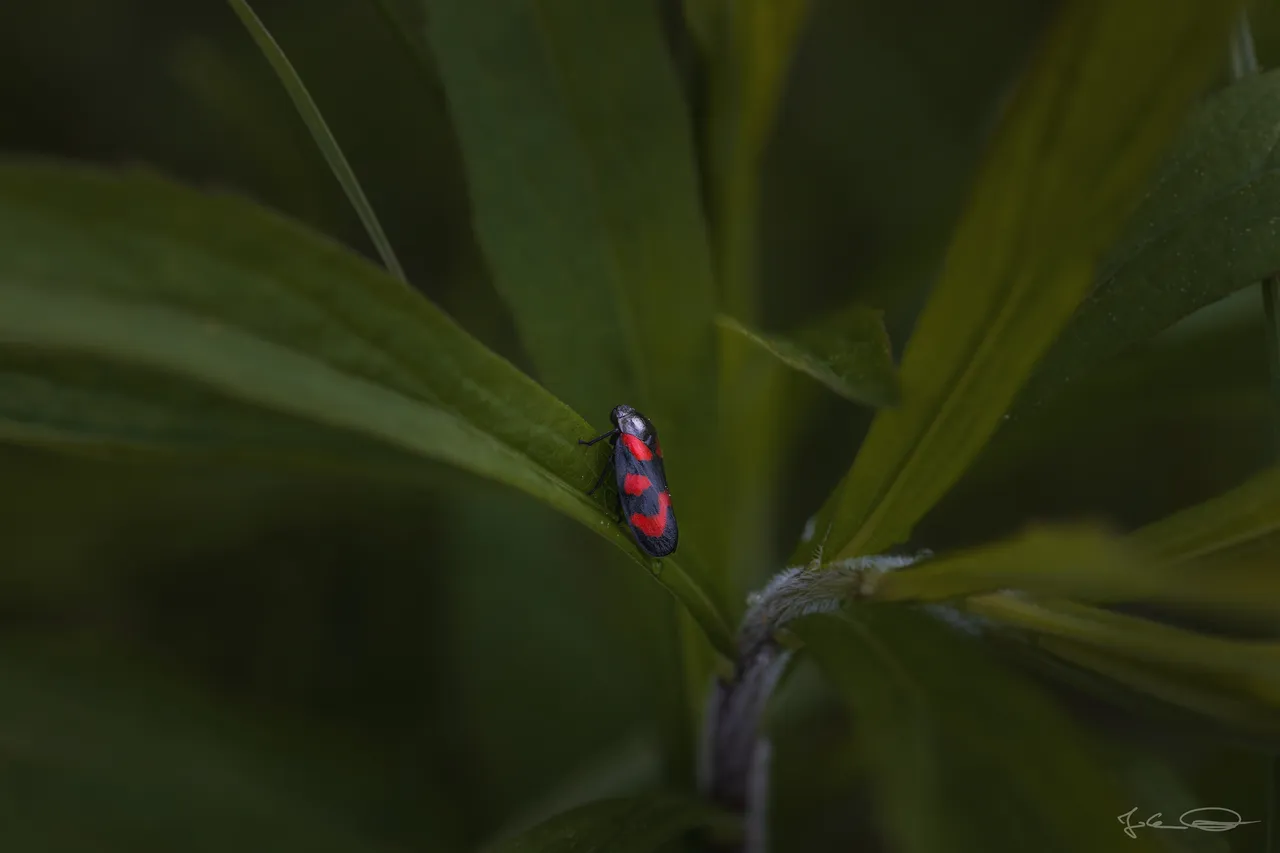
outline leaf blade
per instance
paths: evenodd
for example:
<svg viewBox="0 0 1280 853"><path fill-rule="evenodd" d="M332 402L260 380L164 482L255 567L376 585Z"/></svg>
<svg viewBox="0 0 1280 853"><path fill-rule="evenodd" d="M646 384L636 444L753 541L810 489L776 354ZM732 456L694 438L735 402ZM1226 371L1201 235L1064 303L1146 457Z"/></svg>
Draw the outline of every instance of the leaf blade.
<svg viewBox="0 0 1280 853"><path fill-rule="evenodd" d="M1164 329L1184 317L1280 270L1280 255L1274 248L1272 213L1280 188L1276 173L1276 121L1280 114L1280 72L1273 71L1240 80L1213 95L1190 116L1152 187L1100 267L1097 284L1038 367L1018 401L1018 409L1037 407L1054 394L1060 385L1087 374L1096 365Z"/></svg>
<svg viewBox="0 0 1280 853"><path fill-rule="evenodd" d="M1012 589L1038 596L1055 596L1093 602L1171 604L1185 610L1269 618L1280 617L1280 584L1267 561L1248 561L1203 563L1171 562L1154 555L1131 540L1116 535L1097 525L1033 526L1019 536L926 561L879 577L870 597L888 601L940 601Z"/></svg>
<svg viewBox="0 0 1280 853"><path fill-rule="evenodd" d="M316 144L360 219L388 271L407 285L408 279L380 222L359 181L314 100L286 55L246 0L227 0L277 75Z"/></svg>
<svg viewBox="0 0 1280 853"><path fill-rule="evenodd" d="M1153 843L1148 839L1128 840L1115 822L1126 801L1093 743L1062 711L1030 684L1002 670L970 639L956 636L928 618L890 605L867 605L842 612L805 617L791 626L858 720L859 744L867 762L882 828L897 848L912 853L959 850L1024 849L1031 838L1060 850L1116 850ZM1035 769L1028 767L1027 755L1037 755Z"/></svg>
<svg viewBox="0 0 1280 853"><path fill-rule="evenodd" d="M1133 533L1131 537L1135 544L1157 557L1173 561L1191 560L1258 539L1280 530L1280 469L1273 469L1257 475L1235 489L1146 526Z"/></svg>
<svg viewBox="0 0 1280 853"><path fill-rule="evenodd" d="M635 396L669 421L688 414L673 404L666 376L711 369L710 319L713 300L709 251L699 211L689 128L650 4L625 1L606 13L597 4L575 0L510 0L484 9L462 0L432 0L428 3L430 43L447 93L470 184L476 230L500 291L511 305L525 344L549 386L580 410L606 412L624 395ZM569 329L581 346L564 346Z"/></svg>
<svg viewBox="0 0 1280 853"><path fill-rule="evenodd" d="M658 426L668 458L682 460L680 473L671 475L673 490L678 489L684 559L699 563L727 612L738 605L725 580L716 439L719 411L715 369L714 270L701 208L691 129L654 4L638 0L603 5L589 0L507 0L482 6L466 0L429 0L427 35L444 88L469 187L473 228L499 292L511 308L519 336L545 386L602 426L612 407L623 402L642 410Z"/></svg>
<svg viewBox="0 0 1280 853"><path fill-rule="evenodd" d="M824 508L819 526L830 558L877 552L902 539L957 479L992 434L1019 389L1089 288L1092 265L1137 198L1145 176L1220 52L1235 5L1194 2L1111 5L1081 0L1065 5L992 144L969 205L952 240L944 270L906 348L901 369L903 406L879 413L848 475ZM1127 32L1151 33L1137 71Z"/></svg>
<svg viewBox="0 0 1280 853"><path fill-rule="evenodd" d="M209 198L151 179L120 179L85 170L0 166L0 218L5 236L0 248L0 349L80 359L100 359L129 371L177 376L217 395L352 436L343 442L317 441L312 449L330 455L381 443L385 460L408 455L445 462L522 489L613 542L684 602L719 650L731 649L725 617L701 580L670 559L657 572L610 519L603 507L583 495L598 469L576 443L590 428L562 403L474 340L423 299L360 259L242 201ZM51 423L67 396L32 396L25 428ZM99 390L125 381L107 368L97 381ZM73 441L66 429L45 434L50 441Z"/></svg>
<svg viewBox="0 0 1280 853"><path fill-rule="evenodd" d="M1280 644L1264 641L1236 640L1210 636L1149 620L1062 600L1028 601L1005 595L988 595L971 598L965 605L971 612L994 620L1007 627L1097 650L1119 661L1130 661L1208 680L1273 711L1280 710Z"/></svg>
<svg viewBox="0 0 1280 853"><path fill-rule="evenodd" d="M791 369L809 376L840 396L852 402L880 407L894 404L899 397L889 341L883 322L883 312L854 307L820 326L787 336L762 334L725 315L717 316L717 323L722 329L741 338L774 357Z"/></svg>

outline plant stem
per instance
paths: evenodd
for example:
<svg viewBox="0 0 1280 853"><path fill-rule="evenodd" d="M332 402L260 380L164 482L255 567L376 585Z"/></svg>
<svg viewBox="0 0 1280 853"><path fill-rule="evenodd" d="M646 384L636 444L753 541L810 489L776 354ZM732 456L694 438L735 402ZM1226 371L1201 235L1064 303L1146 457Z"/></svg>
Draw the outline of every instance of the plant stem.
<svg viewBox="0 0 1280 853"><path fill-rule="evenodd" d="M706 751L701 783L705 794L719 805L743 817L745 828L744 838L722 853L764 853L768 848L767 812L771 747L761 728L768 701L791 659L791 652L780 644L775 635L796 618L818 612L830 612L863 595L870 577L910 565L928 552L912 557L866 557L832 563L824 569L795 567L779 572L755 598L739 626L734 677L716 682L709 700L702 739Z"/></svg>

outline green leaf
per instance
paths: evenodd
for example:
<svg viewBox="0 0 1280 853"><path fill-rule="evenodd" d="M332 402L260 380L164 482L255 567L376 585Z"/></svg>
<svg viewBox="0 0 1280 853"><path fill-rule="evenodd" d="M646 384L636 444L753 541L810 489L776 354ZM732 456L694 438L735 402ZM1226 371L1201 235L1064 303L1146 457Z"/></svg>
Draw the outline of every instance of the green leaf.
<svg viewBox="0 0 1280 853"><path fill-rule="evenodd" d="M661 32L656 6L647 0L600 3L593 0L510 0L481 4L466 0L429 0L428 36L448 101L469 184L474 228L499 292L509 304L518 333L545 385L603 429L609 411L620 402L636 406L657 424L667 456L673 495L678 495L684 559L704 565L726 610L738 603L725 589L718 468L713 266L702 214L688 115Z"/></svg>
<svg viewBox="0 0 1280 853"><path fill-rule="evenodd" d="M856 722L854 731L865 760L880 827L893 849L911 853L1044 849L1061 851L1155 849L1152 837L1126 838L1116 820L1131 805L1097 745L1038 689L999 666L977 642L951 632L927 616L890 605L861 605L839 614L808 616L790 625L847 704Z"/></svg>
<svg viewBox="0 0 1280 853"><path fill-rule="evenodd" d="M1119 537L1100 527L1087 525L1063 526L1035 526L1014 538L926 560L914 566L879 577L872 592L874 598L889 601L938 601L1009 588L1029 592L1081 596L1096 594L1100 588L1114 591L1118 586L1126 589L1152 572L1136 552Z"/></svg>
<svg viewBox="0 0 1280 853"><path fill-rule="evenodd" d="M407 282L407 277L369 201L351 167L310 94L285 54L245 0L227 0L276 73L332 171L359 217L388 270L398 279Z"/></svg>
<svg viewBox="0 0 1280 853"><path fill-rule="evenodd" d="M488 853L637 853L655 851L688 831L704 827L727 828L731 826L725 816L701 801L672 795L652 795L644 797L599 800L564 813L548 820L518 837L489 848Z"/></svg>
<svg viewBox="0 0 1280 853"><path fill-rule="evenodd" d="M986 520L999 527L997 503L1012 511L1019 500L1011 484L1020 478L1053 479L1058 492L1063 478L1055 472L1069 472L1066 484L1106 481L1118 492L1128 491L1115 483L1115 462L1123 458L1128 483L1170 474L1169 454L1173 446L1195 455L1194 469L1221 469L1222 490L1234 485L1232 472L1266 463L1267 365L1259 356L1266 346L1256 293L1245 290L1204 310L1153 340L1109 362L1106 368L1062 389L1045 405L1020 411L1002 427L961 482L930 514L935 519L959 518L955 511L967 505L985 505ZM1142 507L1155 503L1161 516L1169 512L1167 502L1154 493L1143 506L1127 505L1135 514L1156 517ZM1184 427L1195 436L1191 445L1172 433ZM1242 430L1254 438L1244 443L1237 440ZM1180 476L1196 476L1184 464ZM1154 435L1167 437L1166 441L1151 441ZM1103 510L1115 511L1115 500Z"/></svg>
<svg viewBox="0 0 1280 853"><path fill-rule="evenodd" d="M1039 668L1076 688L1086 690L1114 705L1126 708L1147 719L1160 718L1183 727L1193 726L1222 740L1245 740L1252 750L1273 751L1280 745L1280 710L1218 680L1174 666L1163 666L1128 657L1090 644L1040 635L1027 650L1036 654ZM1209 730L1205 724L1211 721L1215 726Z"/></svg>
<svg viewBox="0 0 1280 853"><path fill-rule="evenodd" d="M428 35L449 102L469 181L475 229L499 291L510 304L519 333L546 385L576 408L601 419L620 401L642 407L662 428L707 417L706 395L712 378L713 285L709 249L700 210L690 130L673 69L666 54L653 4L636 0L604 5L588 0L512 0L480 5L466 0L428 0Z"/></svg>
<svg viewBox="0 0 1280 853"><path fill-rule="evenodd" d="M748 324L757 322L758 283L757 278L760 171L791 62L810 8L810 0L684 0L685 23L702 46L708 81L706 131L708 169L723 308Z"/></svg>
<svg viewBox="0 0 1280 853"><path fill-rule="evenodd" d="M764 150L783 91L787 71L798 46L803 27L810 10L810 0L684 0L683 7L687 25L707 55L713 76L721 79L713 85L713 95L721 103L737 143L755 159Z"/></svg>
<svg viewBox="0 0 1280 853"><path fill-rule="evenodd" d="M913 526L950 488L989 439L1033 367L1060 332L1092 284L1092 267L1138 199L1148 172L1217 61L1238 4L1192 0L1107 3L1096 0L1074 0L1063 5L998 128L948 252L940 278L907 345L901 365L902 406L879 412L848 475L826 505L818 521L827 559L877 552L908 536Z"/></svg>
<svg viewBox="0 0 1280 853"><path fill-rule="evenodd" d="M859 307L855 307L820 325L789 336L766 335L752 331L732 318L722 315L716 319L719 325L772 355L788 366L815 379L835 393L851 401L876 406L887 406L897 402L898 392L890 344L883 322L883 312Z"/></svg>
<svg viewBox="0 0 1280 853"><path fill-rule="evenodd" d="M1183 561L1205 556L1280 532L1280 469L1272 469L1256 476L1232 491L1148 525L1132 534L1133 542L1153 555L1169 561Z"/></svg>
<svg viewBox="0 0 1280 853"><path fill-rule="evenodd" d="M249 718L183 683L182 672L140 672L135 654L126 668L102 653L75 656L8 642L0 657L0 730L5 746L0 772L0 848L17 851L147 851L179 848L196 853L232 850L275 851L299 849L353 853L401 850L400 846L370 833L387 798L395 796L393 768L371 760L370 745L347 739L342 733L294 719ZM434 849L459 849L455 844L438 837Z"/></svg>
<svg viewBox="0 0 1280 853"><path fill-rule="evenodd" d="M1125 232L1101 266L1097 287L1084 301L1058 341L1043 360L1019 400L1019 407L1039 405L1067 382L1077 381L1097 364L1168 327L1197 310L1280 270L1275 213L1280 194L1280 157L1276 147L1280 108L1280 70L1245 78L1216 93L1195 112Z"/></svg>
<svg viewBox="0 0 1280 853"><path fill-rule="evenodd" d="M1280 582L1270 560L1241 560L1232 562L1172 563L1149 554L1140 546L1095 526L1035 526L1016 538L937 558L879 577L870 596L885 601L939 601L1012 588L1036 595L1059 596L1095 602L1147 602L1179 605L1180 609L1280 618Z"/></svg>
<svg viewBox="0 0 1280 853"><path fill-rule="evenodd" d="M1184 670L1141 662L1089 644L1038 634L1026 642L1016 641L1004 644L1004 648L1043 674L1074 690L1086 692L1142 718L1177 725L1185 732L1190 725L1220 740L1246 743L1252 749L1272 752L1280 743L1280 713L1254 698L1202 676Z"/></svg>
<svg viewBox="0 0 1280 853"><path fill-rule="evenodd" d="M151 178L106 176L96 172L29 165L0 168L0 366L22 365L23 381L40 387L23 397L30 410L9 410L0 432L24 439L42 431L43 441L100 441L109 428L121 444L158 440L187 450L212 440L196 409L184 424L179 406L193 398L216 401L220 418L250 418L249 409L271 415L244 426L256 441L283 441L299 420L332 432L299 445L319 452L377 444L399 454L440 461L520 489L584 524L615 544L683 601L720 650L731 649L726 621L702 585L672 559L656 565L643 556L601 505L584 496L602 460L575 443L592 429L568 408L468 335L426 301L362 259L242 200L206 197ZM196 385L189 396L170 398L175 384ZM167 414L136 425L146 406ZM95 408L109 396L122 408L113 413ZM335 445L332 430L354 437Z"/></svg>
<svg viewBox="0 0 1280 853"><path fill-rule="evenodd" d="M1007 595L988 595L968 599L965 604L966 610L1009 627L1097 648L1117 658L1168 668L1173 671L1211 677L1240 694L1265 703L1273 709L1280 709L1280 644L1266 641L1236 640L1210 636L1149 620L1062 600L1031 601Z"/></svg>
<svg viewBox="0 0 1280 853"><path fill-rule="evenodd" d="M105 365L95 357L0 347L0 437L19 443L101 455L148 453L189 454L253 460L261 464L351 468L368 473L377 470L389 476L405 475L408 459L403 453L352 434L240 402L233 397L159 371Z"/></svg>

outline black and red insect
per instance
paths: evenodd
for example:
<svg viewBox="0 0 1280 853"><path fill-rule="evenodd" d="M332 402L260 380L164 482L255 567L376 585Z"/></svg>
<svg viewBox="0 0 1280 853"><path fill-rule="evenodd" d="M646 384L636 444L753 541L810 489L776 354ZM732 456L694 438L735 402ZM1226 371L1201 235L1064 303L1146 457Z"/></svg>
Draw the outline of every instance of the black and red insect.
<svg viewBox="0 0 1280 853"><path fill-rule="evenodd" d="M675 550L678 538L678 528L665 475L663 456L656 429L650 420L630 406L620 405L612 410L610 418L615 428L590 440L579 439L579 444L589 446L608 438L613 449L612 462L604 467L596 483L587 494L593 494L603 483L611 466L615 470L620 512L644 552L655 558L665 557Z"/></svg>

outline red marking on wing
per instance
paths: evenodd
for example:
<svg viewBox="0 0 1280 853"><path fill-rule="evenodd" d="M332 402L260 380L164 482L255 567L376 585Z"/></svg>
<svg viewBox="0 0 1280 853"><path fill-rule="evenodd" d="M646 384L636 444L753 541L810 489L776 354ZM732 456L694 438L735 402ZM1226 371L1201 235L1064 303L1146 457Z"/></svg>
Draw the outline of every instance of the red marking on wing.
<svg viewBox="0 0 1280 853"><path fill-rule="evenodd" d="M663 455L663 453L659 441L655 436L653 443L653 451L660 459Z"/></svg>
<svg viewBox="0 0 1280 853"><path fill-rule="evenodd" d="M643 494L650 487L651 483L649 478L643 475L629 473L625 475L624 484L624 492L629 495L636 496Z"/></svg>
<svg viewBox="0 0 1280 853"><path fill-rule="evenodd" d="M645 445L643 441L636 436L628 433L623 433L621 439L634 458L639 461L647 461L652 459L652 454L649 448Z"/></svg>
<svg viewBox="0 0 1280 853"><path fill-rule="evenodd" d="M647 537L654 538L661 537L666 527L669 513L670 499L668 492L664 491L658 494L658 508L657 513L651 516L646 516L639 513L633 513L630 518L632 526Z"/></svg>

